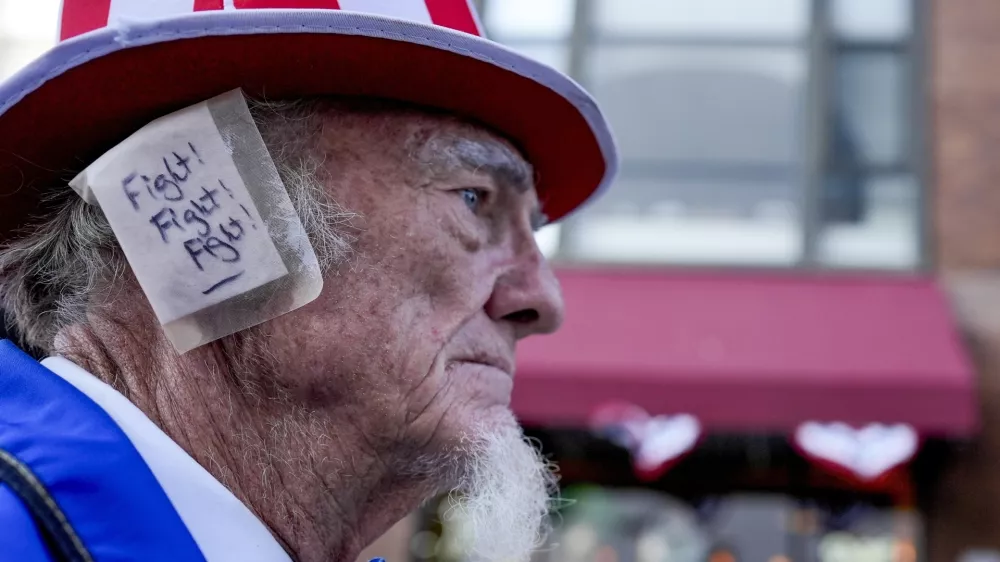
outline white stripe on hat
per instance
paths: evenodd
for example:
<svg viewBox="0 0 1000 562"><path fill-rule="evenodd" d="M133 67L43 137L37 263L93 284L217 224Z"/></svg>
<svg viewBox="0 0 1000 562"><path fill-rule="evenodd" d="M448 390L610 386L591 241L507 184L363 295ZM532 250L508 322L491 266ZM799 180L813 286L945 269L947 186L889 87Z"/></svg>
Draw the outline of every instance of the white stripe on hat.
<svg viewBox="0 0 1000 562"><path fill-rule="evenodd" d="M151 20L191 13L194 9L194 0L111 0L108 25L114 25L123 19L132 19Z"/></svg>
<svg viewBox="0 0 1000 562"><path fill-rule="evenodd" d="M224 10L234 10L236 9L235 4L235 0L224 0Z"/></svg>
<svg viewBox="0 0 1000 562"><path fill-rule="evenodd" d="M339 0L339 5L342 10L363 12L376 14L430 24L432 20L424 0Z"/></svg>
<svg viewBox="0 0 1000 562"><path fill-rule="evenodd" d="M482 21L479 11L474 3L474 0L467 0L468 8L470 12L475 23L477 35L486 38L485 28Z"/></svg>

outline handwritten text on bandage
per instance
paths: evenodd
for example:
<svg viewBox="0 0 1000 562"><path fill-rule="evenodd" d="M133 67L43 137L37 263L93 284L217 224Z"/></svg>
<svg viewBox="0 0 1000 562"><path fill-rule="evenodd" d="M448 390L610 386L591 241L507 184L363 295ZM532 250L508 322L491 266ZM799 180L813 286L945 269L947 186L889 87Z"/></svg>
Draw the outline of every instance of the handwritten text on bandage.
<svg viewBox="0 0 1000 562"><path fill-rule="evenodd" d="M202 294L208 295L240 278L246 271L242 264L241 250L247 238L253 236L268 236L258 228L259 221L248 208L249 201L244 201L220 178L213 175L193 143L189 142L184 146L163 156L158 168L132 172L121 181L122 195L127 198L135 212L149 215L150 228L156 229L164 246L182 245L197 271L205 272L206 261L213 260L231 265L223 276L208 283Z"/></svg>

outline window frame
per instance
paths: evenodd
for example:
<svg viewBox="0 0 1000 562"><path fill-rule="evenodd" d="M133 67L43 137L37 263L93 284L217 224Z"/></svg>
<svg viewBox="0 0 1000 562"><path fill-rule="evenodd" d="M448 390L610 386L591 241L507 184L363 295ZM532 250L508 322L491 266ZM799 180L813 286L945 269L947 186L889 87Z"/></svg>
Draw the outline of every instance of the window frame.
<svg viewBox="0 0 1000 562"><path fill-rule="evenodd" d="M931 166L929 150L929 92L927 63L929 0L909 0L912 11L912 31L899 39L880 40L839 38L834 28L832 0L810 0L809 30L800 38L730 37L707 36L703 38L684 36L636 37L596 32L594 0L575 0L573 29L568 40L536 38L510 42L510 46L564 45L568 50L567 74L586 87L589 82L585 67L590 49L599 42L602 46L644 45L702 47L799 47L804 49L807 62L805 85L806 90L805 157L800 205L801 256L793 263L778 265L745 265L724 263L705 265L676 262L637 265L660 268L713 269L808 270L855 273L869 271L890 275L930 272L934 265L930 244L931 219L928 207ZM831 156L828 144L835 121L833 90L837 69L836 57L846 54L888 53L899 55L909 67L906 86L912 94L902 112L911 133L905 140L911 145L895 163L864 163L852 170L866 179L890 172L907 174L914 179L914 195L916 262L910 267L875 268L826 264L820 258L820 242L824 227L824 185L830 175L845 170ZM581 219L578 214L562 220L558 243L551 259L560 266L623 267L621 263L610 263L579 257L572 247L572 232ZM479 10L486 10L489 2L502 0L475 0Z"/></svg>

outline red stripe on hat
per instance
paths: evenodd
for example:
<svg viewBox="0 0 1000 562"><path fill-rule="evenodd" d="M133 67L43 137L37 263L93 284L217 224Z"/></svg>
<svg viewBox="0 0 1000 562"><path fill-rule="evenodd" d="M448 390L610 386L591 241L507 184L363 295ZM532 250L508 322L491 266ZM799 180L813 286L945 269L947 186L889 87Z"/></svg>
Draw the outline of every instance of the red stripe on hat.
<svg viewBox="0 0 1000 562"><path fill-rule="evenodd" d="M235 7L239 9L340 9L338 0L235 0Z"/></svg>
<svg viewBox="0 0 1000 562"><path fill-rule="evenodd" d="M60 39L65 40L72 37L107 26L110 12L111 0L64 0L60 28Z"/></svg>
<svg viewBox="0 0 1000 562"><path fill-rule="evenodd" d="M472 8L467 0L425 0L429 13L434 24L476 35L480 35L480 31Z"/></svg>
<svg viewBox="0 0 1000 562"><path fill-rule="evenodd" d="M201 11L224 10L224 0L194 0L194 11Z"/></svg>

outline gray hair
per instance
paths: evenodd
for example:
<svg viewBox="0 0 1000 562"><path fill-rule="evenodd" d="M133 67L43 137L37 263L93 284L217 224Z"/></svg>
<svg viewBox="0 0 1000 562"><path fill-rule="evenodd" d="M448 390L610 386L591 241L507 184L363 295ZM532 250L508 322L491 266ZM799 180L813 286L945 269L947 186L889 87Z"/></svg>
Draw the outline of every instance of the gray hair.
<svg viewBox="0 0 1000 562"><path fill-rule="evenodd" d="M101 287L111 286L127 274L128 265L106 218L98 206L87 204L65 186L47 202L52 210L23 235L0 249L0 304L8 323L20 337L21 343L46 353L51 353L56 334L64 327L85 321L92 294ZM351 249L352 241L346 226L354 217L335 203L324 186L323 167L325 153L318 141L323 125L323 112L316 102L251 102L251 111L293 203L304 225L324 272L345 259Z"/></svg>

